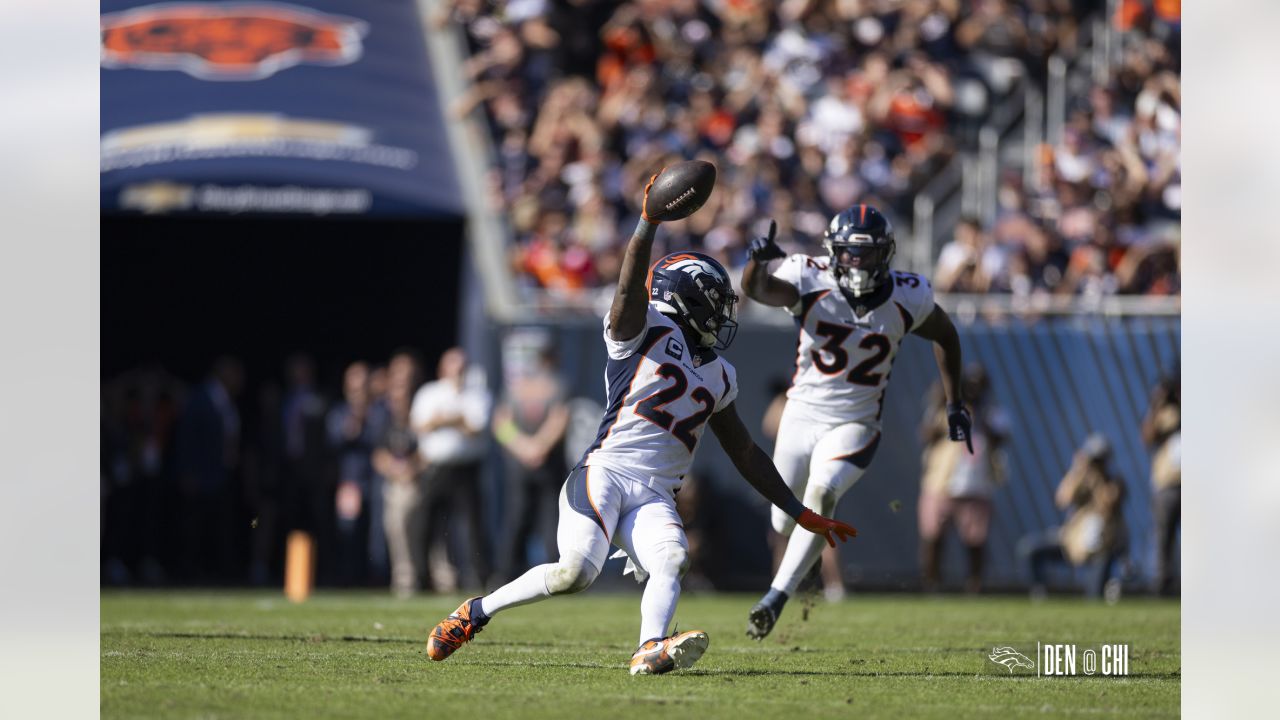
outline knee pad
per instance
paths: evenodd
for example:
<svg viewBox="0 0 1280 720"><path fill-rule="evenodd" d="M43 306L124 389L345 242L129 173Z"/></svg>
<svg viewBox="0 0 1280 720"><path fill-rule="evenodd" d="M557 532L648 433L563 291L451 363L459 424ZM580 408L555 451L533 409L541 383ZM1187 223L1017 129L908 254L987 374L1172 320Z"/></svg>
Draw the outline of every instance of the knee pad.
<svg viewBox="0 0 1280 720"><path fill-rule="evenodd" d="M600 571L584 557L576 554L571 553L564 556L547 571L545 581L547 589L551 595L570 594L580 592L590 586Z"/></svg>
<svg viewBox="0 0 1280 720"><path fill-rule="evenodd" d="M670 542L665 544L663 552L663 570L679 578L683 577L689 568L691 561L688 550L682 544L675 542Z"/></svg>
<svg viewBox="0 0 1280 720"><path fill-rule="evenodd" d="M806 506L818 514L830 517L843 493L838 490L815 483L811 483L807 489L803 499Z"/></svg>
<svg viewBox="0 0 1280 720"><path fill-rule="evenodd" d="M780 508L771 507L771 524L774 531L784 536L789 536L795 525L795 520Z"/></svg>

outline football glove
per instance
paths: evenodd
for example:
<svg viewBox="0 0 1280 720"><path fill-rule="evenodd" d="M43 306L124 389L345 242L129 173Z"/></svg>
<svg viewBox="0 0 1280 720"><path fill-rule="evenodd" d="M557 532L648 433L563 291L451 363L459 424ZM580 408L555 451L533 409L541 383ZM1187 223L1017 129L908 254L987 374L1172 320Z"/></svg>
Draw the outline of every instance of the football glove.
<svg viewBox="0 0 1280 720"><path fill-rule="evenodd" d="M824 537L830 546L835 547L835 536L843 542L852 537L856 537L857 533L856 529L848 524L821 516L806 508L796 519L797 524L810 532Z"/></svg>
<svg viewBox="0 0 1280 720"><path fill-rule="evenodd" d="M948 433L950 441L965 442L969 453L973 455L973 448L971 438L972 421L970 414L962 403L957 402L948 404L947 409Z"/></svg>
<svg viewBox="0 0 1280 720"><path fill-rule="evenodd" d="M644 189L644 193L641 206L642 213L642 218L647 222L653 225L657 225L660 221L650 219L647 214L647 204L649 193L654 183L662 171L652 175L648 181Z"/></svg>
<svg viewBox="0 0 1280 720"><path fill-rule="evenodd" d="M786 253L774 241L776 233L776 224L775 220L770 220L769 232L767 237L758 237L752 240L748 247L749 257L759 263L763 263L786 257Z"/></svg>

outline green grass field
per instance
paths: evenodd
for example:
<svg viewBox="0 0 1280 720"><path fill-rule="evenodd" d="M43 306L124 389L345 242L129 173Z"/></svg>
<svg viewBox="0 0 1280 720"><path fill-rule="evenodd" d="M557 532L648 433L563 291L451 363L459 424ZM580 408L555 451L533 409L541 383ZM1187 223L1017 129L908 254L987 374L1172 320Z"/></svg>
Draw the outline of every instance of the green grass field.
<svg viewBox="0 0 1280 720"><path fill-rule="evenodd" d="M428 661L423 639L432 624L455 607L460 598L425 598L400 602L375 593L324 593L297 607L275 593L103 593L101 600L101 708L103 717L204 718L440 718L450 720L528 717L567 720L643 717L735 718L1000 717L1043 716L1164 717L1178 714L1180 697L1179 604L1130 598L1113 607L1065 599L1033 604L1022 598L857 596L838 604L816 604L802 621L803 607L794 601L769 639L758 644L744 637L745 615L754 597L735 595L685 595L676 620L682 629L704 628L711 636L711 648L695 668L659 677L630 677L625 667L637 638L639 595L592 592L507 611L446 663ZM1130 677L1037 678L1033 670L1010 671L986 659L994 645L1010 645L1032 656L1038 641L1094 645L1109 641L1131 643Z"/></svg>

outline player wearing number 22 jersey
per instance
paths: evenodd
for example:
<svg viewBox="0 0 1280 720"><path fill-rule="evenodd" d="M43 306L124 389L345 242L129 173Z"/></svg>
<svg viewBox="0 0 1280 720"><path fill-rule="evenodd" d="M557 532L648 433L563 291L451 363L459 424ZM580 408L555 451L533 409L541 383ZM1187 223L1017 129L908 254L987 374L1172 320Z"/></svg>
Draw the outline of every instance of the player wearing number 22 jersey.
<svg viewBox="0 0 1280 720"><path fill-rule="evenodd" d="M781 307L794 317L799 331L794 374L779 427L773 460L787 485L820 513L832 514L841 496L859 479L872 460L881 440L880 422L894 358L907 336L914 333L934 342L947 400L951 440L968 442L970 420L959 395L961 362L959 338L946 313L935 304L931 286L922 276L890 269L895 246L892 225L876 208L859 204L834 216L825 235L826 256L787 255L772 241L776 226L772 225L768 236L754 240L742 284L748 296L764 304ZM794 522L774 511L771 523L777 532L790 535L783 559L768 592L749 614L747 634L760 640L770 632L787 600L820 557L822 540L807 532L794 532ZM764 264L777 259L784 261L769 275Z"/></svg>
<svg viewBox="0 0 1280 720"><path fill-rule="evenodd" d="M598 575L613 545L628 557L628 568L646 583L641 603L640 643L630 661L631 674L657 674L692 665L708 647L707 633L697 630L668 635L680 593L680 581L688 566L688 543L673 500L706 428L710 427L743 477L791 520L831 542L857 534L853 527L822 517L805 507L788 488L767 455L753 442L733 407L737 389L734 369L717 351L728 347L736 330L736 297L727 271L714 259L696 252L674 253L659 260L645 278L657 224L646 211L627 247L618 289L603 329L609 358L605 370L607 410L595 442L567 478L561 493L557 535L559 559L533 568L515 580L485 596L470 599L432 629L427 650L432 660L445 660L501 611L587 588Z"/></svg>

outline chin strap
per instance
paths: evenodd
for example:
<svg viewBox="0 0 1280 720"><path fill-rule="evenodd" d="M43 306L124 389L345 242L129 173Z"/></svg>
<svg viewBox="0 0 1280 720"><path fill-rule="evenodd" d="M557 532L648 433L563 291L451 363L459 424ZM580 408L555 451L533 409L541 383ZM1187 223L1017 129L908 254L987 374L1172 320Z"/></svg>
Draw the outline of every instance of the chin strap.
<svg viewBox="0 0 1280 720"><path fill-rule="evenodd" d="M679 295L672 293L671 299L675 304L678 311L680 319L692 329L701 339L698 347L707 348L714 347L717 341L715 334L709 333L696 327L693 322L692 317L682 299Z"/></svg>
<svg viewBox="0 0 1280 720"><path fill-rule="evenodd" d="M869 284L873 277L873 273L864 271L850 270L845 270L837 275L837 284L843 289L851 293L856 297L861 297L875 292L878 286L871 286L864 289L858 289L851 281L853 274L857 272L864 272L867 278Z"/></svg>

